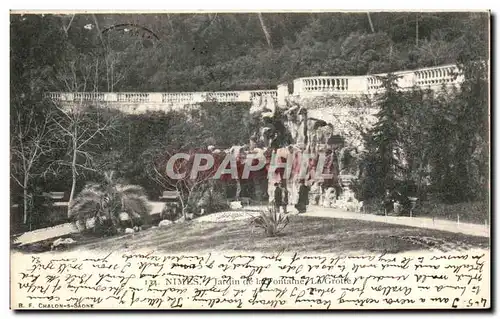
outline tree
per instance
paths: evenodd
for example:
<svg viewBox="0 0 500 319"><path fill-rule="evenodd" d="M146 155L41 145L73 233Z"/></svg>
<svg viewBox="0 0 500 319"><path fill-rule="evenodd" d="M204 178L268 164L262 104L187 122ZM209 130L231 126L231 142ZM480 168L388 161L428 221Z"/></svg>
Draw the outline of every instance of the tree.
<svg viewBox="0 0 500 319"><path fill-rule="evenodd" d="M53 136L54 129L52 123L54 112L49 109L42 112L35 106L30 107L22 106L15 107L11 116L11 178L22 188L23 194L23 222L25 225L28 221L28 216L30 208L29 201L29 189L33 179L43 173L43 169L40 164L40 159L45 155L52 151Z"/></svg>
<svg viewBox="0 0 500 319"><path fill-rule="evenodd" d="M43 99L43 93L51 90L48 78L52 77L59 64L59 60L64 47L64 37L59 18L51 15L27 15L11 14L10 19L10 121L11 133L10 137L11 157L11 180L22 190L22 195L23 223L32 226L30 214L33 202L33 197L32 190L37 188L36 181L38 177L42 175L46 168L44 160L52 151L53 134L52 118L54 114L49 101ZM16 190L12 190L12 194L16 195Z"/></svg>
<svg viewBox="0 0 500 319"><path fill-rule="evenodd" d="M266 39L266 41L269 47L272 48L272 46L271 37L269 32L266 26L261 12L257 13L261 27Z"/></svg>
<svg viewBox="0 0 500 319"><path fill-rule="evenodd" d="M477 24L474 15L481 15L486 19L489 13L439 12L374 12L344 13L332 12L328 13L255 13L243 14L221 13L216 14L112 15L79 14L62 16L56 15L26 15L12 20L15 27L29 25L24 32L18 32L11 39L18 44L22 41L16 37L23 36L23 48L33 48L34 55L47 55L66 47L59 44L64 40L76 47L78 52L92 53L99 57L100 90L113 91L135 90L140 91L204 91L220 86L220 90L229 90L235 87L248 88L278 84L287 71L287 79L302 77L312 71L315 76L319 70L337 75L352 75L393 71L399 65L409 68L421 67L420 62L412 61L412 54L420 52L419 59L426 62L440 57L425 58L426 53L418 49L435 34L444 33L443 42L427 47L434 54L452 46L455 50L465 47L473 34L464 35L466 28L473 28L479 33L487 32L487 25ZM375 48L376 37L367 38L367 48L342 57L332 68L324 68L329 64L323 61L333 61L339 58L339 45L353 33L373 35L380 33L393 41L384 48ZM143 44L143 39L133 35L133 30L113 28L109 26L126 24L143 26L158 35L159 39L149 46ZM264 68L255 68L261 57L280 57L268 62ZM43 42L47 52L38 52L36 42ZM53 21L54 28L46 29L45 22L40 25L38 21ZM223 81L216 77L217 73L232 75ZM184 79L191 78L197 73L196 85ZM370 69L364 63L376 63L377 67ZM279 55L284 47L290 49L286 55ZM240 61L248 61L242 69ZM18 53L27 56L30 50ZM374 51L362 57L370 48ZM54 42L44 44L46 38ZM481 36L486 44L489 39ZM21 63L18 70L25 66Z"/></svg>
<svg viewBox="0 0 500 319"><path fill-rule="evenodd" d="M386 85L386 92L379 97L380 110L377 116L378 120L374 127L365 135L368 152L365 157L364 188L369 197L376 197L381 195L379 190L397 187L411 193L417 193L420 198L425 198L426 192L430 191L443 201L452 202L483 199L488 189L488 160L489 156L488 129L488 90L486 72L486 63L472 61L459 65L465 79L460 88L442 88L440 92L422 91L416 88L406 92L397 92Z"/></svg>
<svg viewBox="0 0 500 319"><path fill-rule="evenodd" d="M65 109L64 106L54 103L59 112L53 119L53 122L56 126L58 130L58 135L62 137L59 143L59 147L67 151L65 158L55 160L51 163L50 168L55 175L59 170L65 167L70 169L72 178L70 194L68 204L68 217L70 217L70 208L73 204L78 176L89 172L100 173L100 168L95 166L94 157L101 144L116 130L117 116L101 106L88 107L81 102L73 104L70 110Z"/></svg>
<svg viewBox="0 0 500 319"><path fill-rule="evenodd" d="M367 17L369 22L370 28L372 33L375 33L375 31L372 20L370 14L370 12L367 12Z"/></svg>
<svg viewBox="0 0 500 319"><path fill-rule="evenodd" d="M434 66L451 63L455 62L458 56L461 49L457 44L452 42L448 42L442 39L442 35L437 35L429 40L423 40L419 46L415 51L418 56L419 65L424 66Z"/></svg>
<svg viewBox="0 0 500 319"><path fill-rule="evenodd" d="M385 89L384 93L379 97L379 110L376 116L378 120L365 136L365 140L367 151L364 157L364 172L361 183L363 195L369 198L382 196L386 189L392 190L396 185L396 180L401 178L401 161L404 155L401 149L399 139L401 134L400 127L397 125L403 115L401 105L403 101L401 92L397 90L397 77L389 73L386 77L380 77Z"/></svg>
<svg viewBox="0 0 500 319"><path fill-rule="evenodd" d="M71 172L71 187L68 205L68 218L74 196L79 175L91 172L100 173L94 162L94 157L104 142L117 128L119 115L113 110L100 104L104 102L89 102L88 95L98 95L100 84L99 62L100 58L92 53L88 54L76 53L74 47L68 46L59 68L52 80L53 85L62 89L62 91L73 95L73 100L69 103L62 101L53 101L53 105L57 111L53 119L53 124L57 128L60 139L56 148L65 150L66 154L63 158L55 159L50 163L48 173L58 174L61 169L69 168ZM110 77L106 77L106 82L109 86Z"/></svg>
<svg viewBox="0 0 500 319"><path fill-rule="evenodd" d="M11 83L10 88L11 98L16 98L19 104L32 103L35 101L40 100L43 93L52 89L48 80L52 76L54 71L59 65L60 59L65 47L65 41L59 18L49 15L44 16L31 14L23 15L14 14L10 16L11 20L10 29L10 61ZM20 101L23 96L26 101ZM17 104L11 103L11 106L16 106Z"/></svg>
<svg viewBox="0 0 500 319"><path fill-rule="evenodd" d="M194 213L195 207L192 206L198 204L193 202L196 192L200 191L203 186L207 185L214 176L220 164L227 155L223 153L219 155L213 154L205 149L191 149L187 150L179 150L178 152L166 151L151 159L150 164L146 169L150 177L154 181L165 190L174 190L178 192L183 216L185 220L188 213ZM199 154L205 154L214 158L214 163L206 170L199 172L194 176L192 176L195 165L211 165L206 159L202 159L199 164L195 164L195 160ZM182 158L176 159L174 163L168 163L173 156L181 153L187 155L187 158ZM169 169L171 173L182 175L174 179L167 171Z"/></svg>
<svg viewBox="0 0 500 319"><path fill-rule="evenodd" d="M489 124L488 91L488 66L486 62L480 61L470 61L464 64L460 64L460 68L464 75L465 80L454 100L455 112L453 129L456 135L455 148L453 155L453 171L455 184L453 188L457 199L474 199L474 197L481 197L488 193ZM474 166L476 166L477 176L473 176Z"/></svg>

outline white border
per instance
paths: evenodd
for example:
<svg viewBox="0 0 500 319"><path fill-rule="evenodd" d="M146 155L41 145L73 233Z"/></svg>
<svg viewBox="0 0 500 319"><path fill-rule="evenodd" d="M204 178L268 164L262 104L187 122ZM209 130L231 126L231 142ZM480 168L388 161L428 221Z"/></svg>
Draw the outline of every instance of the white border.
<svg viewBox="0 0 500 319"><path fill-rule="evenodd" d="M15 315L9 309L9 269L8 260L9 246L7 238L9 231L9 191L9 136L9 17L8 9L24 10L35 8L47 11L58 10L99 10L166 11L283 11L313 11L324 10L331 11L346 10L350 11L385 10L413 11L442 10L459 10L463 11L492 9L493 14L498 14L499 10L498 2L481 0L469 1L443 0L397 1L386 0L370 1L323 1L319 0L285 1L254 0L250 1L200 0L165 1L150 3L126 0L114 1L88 0L77 3L67 1L10 1L2 2L2 6L7 5L1 16L1 39L3 39L2 60L6 76L2 77L2 105L0 109L0 118L2 122L0 126L0 143L2 152L0 158L1 203L3 208L0 234L4 234L4 239L0 241L2 246L1 283L2 292L0 296L1 303L0 312L10 317ZM389 315L418 316L424 315L428 318L439 316L444 314L418 313L382 313L378 316L385 316ZM331 315L338 317L353 315L377 316L373 313L344 313L332 312ZM306 318L312 315L329 315L325 313L303 313L293 316ZM53 316L53 314L39 312L33 315L43 317ZM165 312L157 315L180 316L180 312L172 313ZM103 313L107 316L116 318L125 315L120 313L107 314ZM491 92L500 92L497 80ZM185 317L202 315L202 313L181 314ZM492 40L497 53L498 42L496 38ZM254 314L246 312L238 315L253 316ZM267 317L274 315L266 313L256 314ZM221 314L228 316L235 316L235 312ZM497 189L492 197L500 198ZM68 317L74 313L66 313L59 316ZM498 74L498 68L496 64L493 73ZM145 316L141 313L132 315L136 317ZM471 313L466 316L478 316L478 313ZM498 126L498 110L495 117ZM496 215L496 227L500 217ZM283 315L289 316L293 314L288 312ZM447 317L455 314L448 312ZM495 141L500 139L497 133ZM498 247L496 240L494 248ZM491 265L497 265L495 260ZM154 315L147 312L147 316ZM97 314L90 312L93 316Z"/></svg>

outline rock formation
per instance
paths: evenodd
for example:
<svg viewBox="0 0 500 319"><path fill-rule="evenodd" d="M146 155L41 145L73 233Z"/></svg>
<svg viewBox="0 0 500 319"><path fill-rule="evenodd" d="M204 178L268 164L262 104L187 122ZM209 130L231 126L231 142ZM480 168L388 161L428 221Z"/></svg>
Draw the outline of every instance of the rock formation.
<svg viewBox="0 0 500 319"><path fill-rule="evenodd" d="M307 164L310 173L306 176L306 185L311 187L311 204L332 206L359 207L350 188L351 183L359 174L359 158L363 150L360 128L368 127L373 120L372 108L349 108L349 105L339 104L338 101L299 100L295 97L289 95L283 108L278 108L274 99L270 96L259 96L253 101L249 114L250 126L255 130L246 146L236 146L224 151L240 159L249 154L260 155L267 159L266 167L252 178L254 197L258 200L262 200L265 193L271 202L274 191L274 184L285 179L289 194L289 203L293 204L297 197L298 183L298 175L302 163L300 159L303 154L313 155ZM279 169L271 176L267 175L272 156L279 156L281 162L291 159L291 176L285 176L285 169ZM317 173L332 173L333 177L326 180L310 178L317 168L319 155L324 155L327 160L326 171ZM240 181L237 181L238 189L237 194L239 197ZM337 109L337 113L328 112L332 109Z"/></svg>

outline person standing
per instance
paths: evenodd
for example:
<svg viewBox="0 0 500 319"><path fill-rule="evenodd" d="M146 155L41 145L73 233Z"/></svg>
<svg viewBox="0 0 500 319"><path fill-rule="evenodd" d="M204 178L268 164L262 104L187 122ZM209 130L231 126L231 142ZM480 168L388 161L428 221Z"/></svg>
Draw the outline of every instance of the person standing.
<svg viewBox="0 0 500 319"><path fill-rule="evenodd" d="M284 181L283 179L281 187L282 193L282 201L283 213L286 214L287 214L288 196L289 195L286 183L285 179Z"/></svg>
<svg viewBox="0 0 500 319"><path fill-rule="evenodd" d="M393 211L394 207L395 200L393 195L389 189L386 189L385 195L383 200L384 214L387 215Z"/></svg>
<svg viewBox="0 0 500 319"><path fill-rule="evenodd" d="M282 191L279 183L275 183L274 186L275 186L274 195L274 203L275 209L279 212L283 202L282 199Z"/></svg>
<svg viewBox="0 0 500 319"><path fill-rule="evenodd" d="M300 184L298 192L298 201L296 205L299 214L304 213L306 212L307 206L309 203L309 188L305 185L305 181L304 180L300 180Z"/></svg>
<svg viewBox="0 0 500 319"><path fill-rule="evenodd" d="M275 132L270 142L270 149L274 150L273 151L274 154L280 146L279 136L277 132Z"/></svg>

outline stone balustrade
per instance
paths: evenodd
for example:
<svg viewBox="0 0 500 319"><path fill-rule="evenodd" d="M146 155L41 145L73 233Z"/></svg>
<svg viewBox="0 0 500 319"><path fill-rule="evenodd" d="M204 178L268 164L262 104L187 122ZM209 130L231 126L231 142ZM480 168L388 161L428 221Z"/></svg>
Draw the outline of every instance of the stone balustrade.
<svg viewBox="0 0 500 319"><path fill-rule="evenodd" d="M240 102L240 92L232 91L234 92L211 92L207 94L207 100L211 101L224 102Z"/></svg>
<svg viewBox="0 0 500 319"><path fill-rule="evenodd" d="M463 76L459 72L458 68L454 65L449 65L433 68L420 69L414 72L415 76L416 85L421 87L430 86L440 86L444 84L447 85L463 81Z"/></svg>
<svg viewBox="0 0 500 319"><path fill-rule="evenodd" d="M162 97L161 102L164 103L175 103L173 104L179 103L192 104L190 103L200 102L203 100L202 95L202 93L188 92L177 92L175 93L162 93Z"/></svg>
<svg viewBox="0 0 500 319"><path fill-rule="evenodd" d="M117 93L117 101L120 102L144 103L146 103L150 102L150 94L148 93Z"/></svg>
<svg viewBox="0 0 500 319"><path fill-rule="evenodd" d="M270 95L271 96L274 98L277 98L277 90L257 90L255 91L249 91L251 100L258 97Z"/></svg>
<svg viewBox="0 0 500 319"><path fill-rule="evenodd" d="M316 77L311 77L301 78L294 80L294 95L311 94L317 93L322 94L326 93L341 94L358 94L362 92L363 88L358 85L357 77L341 77L321 76Z"/></svg>
<svg viewBox="0 0 500 319"><path fill-rule="evenodd" d="M284 105L285 98L289 93L286 85L281 85L275 90L230 91L214 92L152 92L148 93L136 92L77 92L73 93L61 92L49 92L45 96L55 101L72 103L85 102L102 102L116 105L125 110L169 110L199 103L212 101L217 102L252 102L263 96L271 96L278 101L278 105ZM319 96L332 94L337 95L350 95L373 94L381 92L383 88L381 77L387 74L377 74L362 76L328 76L306 77L295 79L293 83L293 95L299 97ZM425 89L439 90L443 85L449 86L458 85L463 81L463 77L460 73L456 65L446 65L436 67L417 69L419 70L394 72L398 78L397 83L398 87L403 90L418 87Z"/></svg>
<svg viewBox="0 0 500 319"><path fill-rule="evenodd" d="M368 76L367 78L366 76L367 86L367 90L368 92L377 91L381 89L382 89L383 83L381 79L379 77L375 76Z"/></svg>
<svg viewBox="0 0 500 319"><path fill-rule="evenodd" d="M294 80L294 90L293 94L297 96L311 96L329 94L350 94L354 95L379 93L383 88L382 77L388 74L373 74L375 75L344 77L322 76L301 78ZM424 89L430 89L439 90L442 85L459 85L463 80L456 65L446 65L429 68L424 68L413 71L401 71L392 73L399 78L395 81L400 89L409 89L413 87L418 87Z"/></svg>
<svg viewBox="0 0 500 319"><path fill-rule="evenodd" d="M277 99L277 90L256 90L254 91L238 91L216 92L185 92L163 93L149 93L127 92L78 92L74 93L56 92L52 92L46 93L46 97L56 101L76 102L81 101L112 102L133 103L171 103L175 104L179 103L192 104L211 101L222 102L252 102L252 100L261 96L265 96L269 95Z"/></svg>

